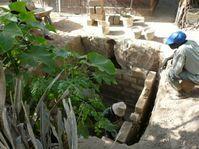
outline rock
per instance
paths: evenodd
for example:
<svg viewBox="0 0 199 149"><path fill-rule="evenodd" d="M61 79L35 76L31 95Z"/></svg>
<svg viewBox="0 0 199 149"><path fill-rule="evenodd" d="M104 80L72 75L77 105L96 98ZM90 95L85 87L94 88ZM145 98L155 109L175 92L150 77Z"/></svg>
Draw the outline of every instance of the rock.
<svg viewBox="0 0 199 149"><path fill-rule="evenodd" d="M81 54L85 53L85 51L83 45L82 46L81 36L76 36L78 37L72 37L67 41L66 45L69 50L75 51L79 53L83 53Z"/></svg>
<svg viewBox="0 0 199 149"><path fill-rule="evenodd" d="M131 69L134 67L145 68L143 69L149 70L156 71L159 69L160 59L159 57L161 44L154 42L150 41L136 40L134 40L127 39L122 41L117 44L114 50L115 56L120 66L124 69Z"/></svg>

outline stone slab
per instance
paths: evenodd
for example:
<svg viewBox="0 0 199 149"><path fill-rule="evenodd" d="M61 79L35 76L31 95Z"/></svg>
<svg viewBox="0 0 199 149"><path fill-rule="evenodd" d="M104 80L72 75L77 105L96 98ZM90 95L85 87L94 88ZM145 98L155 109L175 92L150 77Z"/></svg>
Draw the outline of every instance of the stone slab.
<svg viewBox="0 0 199 149"><path fill-rule="evenodd" d="M120 129L118 133L118 136L115 138L119 138L117 140L122 143L125 143L127 140L131 130L132 126L132 122L125 121Z"/></svg>
<svg viewBox="0 0 199 149"><path fill-rule="evenodd" d="M152 94L153 87L155 80L156 76L156 72L154 72L150 71L146 78L145 83L145 85L143 90L135 106L135 112L143 116L144 116L146 111L147 111L146 109L150 102L149 99L150 101L151 92Z"/></svg>

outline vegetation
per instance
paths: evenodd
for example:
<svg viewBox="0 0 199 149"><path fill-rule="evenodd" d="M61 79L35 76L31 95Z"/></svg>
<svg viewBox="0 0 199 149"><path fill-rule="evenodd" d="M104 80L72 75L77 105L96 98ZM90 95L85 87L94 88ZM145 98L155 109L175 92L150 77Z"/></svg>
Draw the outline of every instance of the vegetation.
<svg viewBox="0 0 199 149"><path fill-rule="evenodd" d="M1 94L0 105L0 146L7 148L32 148L50 148L57 147L62 148L67 144L71 148L76 148L77 140L78 136L86 137L90 134L100 136L106 130L111 131L115 131L115 126L103 117L102 113L105 108L99 96L99 88L102 83L110 84L115 83L115 68L111 61L99 54L94 52L89 53L85 55L80 55L65 49L60 49L48 44L45 38L36 35L35 32L43 32L47 29L55 32L55 28L49 24L42 24L36 20L33 12L27 11L25 2L14 2L9 5L9 9L0 8L0 59L1 63L0 70L0 90Z"/></svg>

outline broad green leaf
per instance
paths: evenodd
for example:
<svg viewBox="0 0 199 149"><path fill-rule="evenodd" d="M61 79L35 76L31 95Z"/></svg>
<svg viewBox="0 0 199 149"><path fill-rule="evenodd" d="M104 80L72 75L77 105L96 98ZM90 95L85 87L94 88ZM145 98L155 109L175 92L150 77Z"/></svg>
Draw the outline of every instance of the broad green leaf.
<svg viewBox="0 0 199 149"><path fill-rule="evenodd" d="M6 25L3 32L4 32L8 33L6 34L12 37L21 36L23 36L23 34L21 30L17 25L16 23L8 23L10 24Z"/></svg>
<svg viewBox="0 0 199 149"><path fill-rule="evenodd" d="M4 53L10 50L14 45L15 39L10 36L11 35L5 32L1 32L0 35L0 53Z"/></svg>
<svg viewBox="0 0 199 149"><path fill-rule="evenodd" d="M31 42L43 45L47 43L46 39L43 37L33 36L29 36L29 39Z"/></svg>
<svg viewBox="0 0 199 149"><path fill-rule="evenodd" d="M13 14L8 12L1 12L0 10L0 22L2 22L4 24L10 23L10 21L13 22L17 22L18 21L16 15Z"/></svg>
<svg viewBox="0 0 199 149"><path fill-rule="evenodd" d="M109 74L114 75L115 73L115 69L114 64L111 62L112 61L99 54L95 52L91 52L87 54L88 61L92 64L90 65L97 67L100 71L104 71Z"/></svg>
<svg viewBox="0 0 199 149"><path fill-rule="evenodd" d="M27 12L26 7L26 3L24 2L13 2L15 3L11 3L9 6L10 10L13 11L19 12L22 13L26 13Z"/></svg>
<svg viewBox="0 0 199 149"><path fill-rule="evenodd" d="M27 12L25 13L21 13L19 14L19 18L20 18L22 22L26 22L27 23L32 22L30 23L35 22L36 22L36 19L33 13L31 12Z"/></svg>
<svg viewBox="0 0 199 149"><path fill-rule="evenodd" d="M39 63L43 63L50 66L51 65L55 64L54 63L52 55L52 53L47 50L45 46L34 46L30 47L30 50L26 53L21 54L20 58L23 63L26 64L30 64L30 65Z"/></svg>

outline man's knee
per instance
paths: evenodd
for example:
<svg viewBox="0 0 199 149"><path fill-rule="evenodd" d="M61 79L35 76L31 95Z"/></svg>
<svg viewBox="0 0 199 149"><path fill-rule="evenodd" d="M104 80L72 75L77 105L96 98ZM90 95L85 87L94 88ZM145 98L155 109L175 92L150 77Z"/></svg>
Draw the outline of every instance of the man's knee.
<svg viewBox="0 0 199 149"><path fill-rule="evenodd" d="M191 92L195 85L192 81L186 80L182 80L181 84L180 82L182 90L183 91L187 93Z"/></svg>

